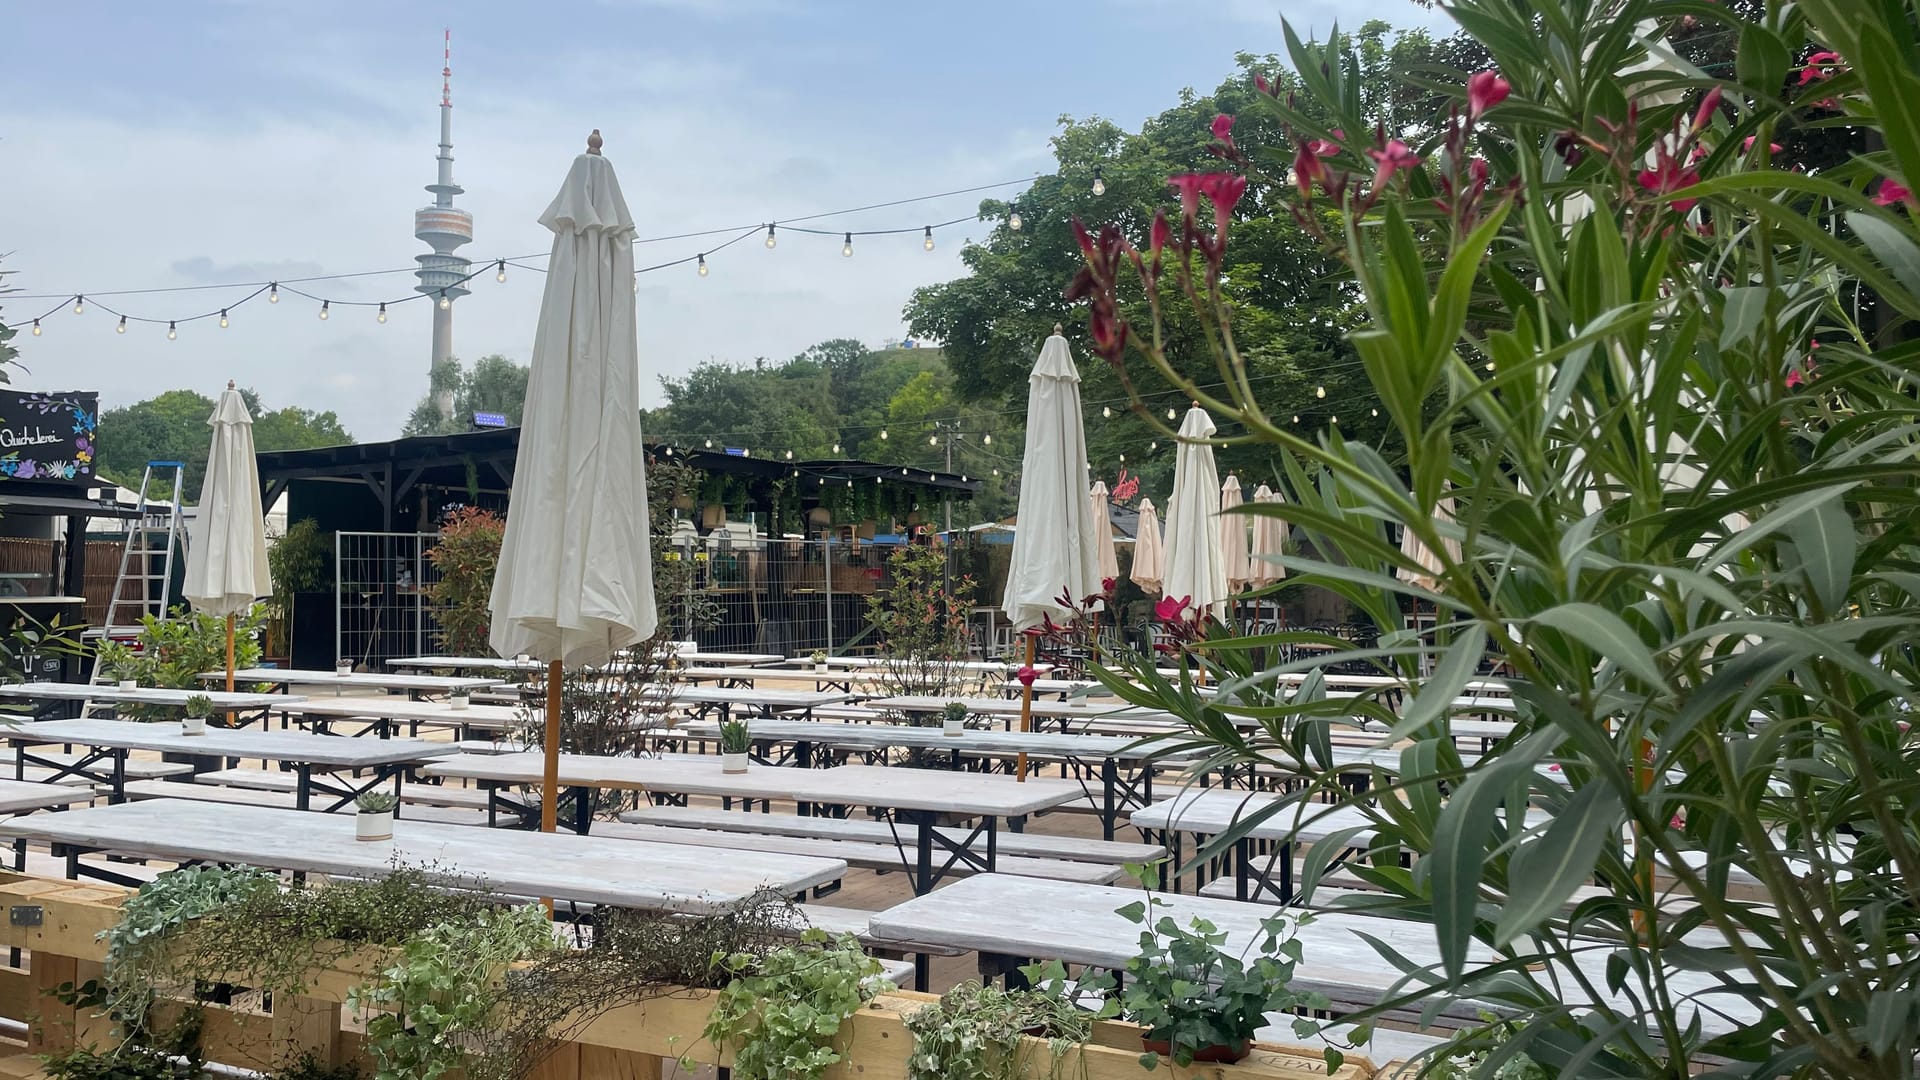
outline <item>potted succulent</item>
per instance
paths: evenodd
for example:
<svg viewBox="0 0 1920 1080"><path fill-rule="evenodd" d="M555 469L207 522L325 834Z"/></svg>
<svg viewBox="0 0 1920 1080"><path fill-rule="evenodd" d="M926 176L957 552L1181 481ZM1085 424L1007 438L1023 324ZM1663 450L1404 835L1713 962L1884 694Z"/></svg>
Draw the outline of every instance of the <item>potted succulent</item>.
<svg viewBox="0 0 1920 1080"><path fill-rule="evenodd" d="M470 703L470 695L468 690L456 690L450 696L450 708L454 710L464 710L468 708Z"/></svg>
<svg viewBox="0 0 1920 1080"><path fill-rule="evenodd" d="M725 720L720 725L719 733L722 764L722 771L728 773L743 773L748 771L750 742L748 724L743 720Z"/></svg>
<svg viewBox="0 0 1920 1080"><path fill-rule="evenodd" d="M113 660L109 666L109 670L117 685L118 690L126 693L137 689L139 669L137 664L130 654Z"/></svg>
<svg viewBox="0 0 1920 1080"><path fill-rule="evenodd" d="M944 707L941 714L943 734L947 736L961 736L965 730L970 712L964 701L949 701Z"/></svg>
<svg viewBox="0 0 1920 1080"><path fill-rule="evenodd" d="M356 798L356 840L375 841L391 839L394 819L398 803L398 796L390 791L367 791Z"/></svg>
<svg viewBox="0 0 1920 1080"><path fill-rule="evenodd" d="M209 695L196 693L188 696L185 703L185 715L182 721L182 735L189 736L205 735L206 723L213 710L213 704Z"/></svg>
<svg viewBox="0 0 1920 1080"><path fill-rule="evenodd" d="M341 677L347 677L352 675L354 666L353 662L350 658L343 657L336 659L336 674Z"/></svg>
<svg viewBox="0 0 1920 1080"><path fill-rule="evenodd" d="M1165 1056L1184 1069L1194 1062L1231 1063L1247 1057L1253 1038L1269 1013L1292 1011L1297 1007L1326 1008L1328 1003L1319 994L1298 995L1288 986L1301 951L1298 940L1287 936L1291 925L1308 920L1306 915L1263 919L1259 938L1229 952L1226 933L1198 917L1184 927L1152 911L1163 903L1153 898L1122 907L1117 913L1142 927L1139 953L1129 961L1117 988L1112 972L1088 979L1085 986L1108 993L1110 1009L1143 1026L1142 1043L1147 1055Z"/></svg>
<svg viewBox="0 0 1920 1080"><path fill-rule="evenodd" d="M829 671L828 654L823 650L815 649L809 657L815 673L825 673Z"/></svg>

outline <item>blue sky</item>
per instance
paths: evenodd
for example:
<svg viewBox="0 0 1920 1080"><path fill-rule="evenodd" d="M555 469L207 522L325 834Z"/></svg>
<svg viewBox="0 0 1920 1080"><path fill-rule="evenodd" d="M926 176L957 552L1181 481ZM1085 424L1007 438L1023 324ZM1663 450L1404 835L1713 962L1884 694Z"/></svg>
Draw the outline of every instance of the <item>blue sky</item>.
<svg viewBox="0 0 1920 1080"><path fill-rule="evenodd" d="M926 0L607 0L563 4L227 3L77 3L19 8L8 19L15 48L0 75L0 152L6 184L0 239L12 285L29 294L152 288L405 268L424 247L411 238L411 217L434 173L441 28L454 29L455 161L477 236L462 252L477 260L545 251L549 236L535 223L590 128L601 128L643 234L657 235L773 219L1029 176L1051 166L1046 144L1060 114L1109 116L1130 127L1171 104L1181 88L1216 86L1239 51L1280 51L1280 14L1314 30L1373 17L1438 27L1444 17L1401 0L1319 2L1102 0L1062 3ZM341 306L323 323L316 304L290 295L236 310L226 331L198 321L168 342L164 327L134 325L122 336L100 309L47 318L43 337L19 336L31 388L101 390L108 408L182 385L212 393L230 377L259 388L270 403L336 410L358 438L392 437L426 384L429 318L423 302L397 306L384 326L363 309ZM837 240L789 235L774 253L748 242L715 257L705 280L688 268L644 276L639 299L645 403L657 402L657 375L682 373L701 360L783 359L824 337L850 336L875 344L904 332L898 314L912 287L957 275L965 226L945 231L931 255L912 237L862 242L854 259L840 259ZM494 351L526 359L539 299L538 274L510 268L504 286L485 275L456 310L455 350L466 359ZM969 214L979 194L835 221L842 228L912 227ZM104 298L132 315L164 318L220 307L239 290ZM413 278L397 273L304 287L342 301L406 295ZM641 264L694 254L701 241L643 247ZM40 314L55 301L7 298L9 322Z"/></svg>

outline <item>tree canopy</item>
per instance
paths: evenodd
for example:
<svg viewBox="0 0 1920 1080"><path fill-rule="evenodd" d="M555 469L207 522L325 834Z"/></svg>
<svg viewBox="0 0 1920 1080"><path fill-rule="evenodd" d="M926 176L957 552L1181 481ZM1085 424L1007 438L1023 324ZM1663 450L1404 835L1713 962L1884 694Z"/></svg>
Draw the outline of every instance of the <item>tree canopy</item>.
<svg viewBox="0 0 1920 1080"><path fill-rule="evenodd" d="M185 462L184 495L189 503L198 497L210 445L209 419L216 401L194 390L176 388L135 404L102 411L99 424L96 464L101 475L127 487L135 486L149 460L175 460ZM261 451L301 449L350 443L352 439L333 411L318 412L291 405L268 410L255 390L246 387L240 391L253 419L254 446Z"/></svg>
<svg viewBox="0 0 1920 1080"><path fill-rule="evenodd" d="M402 435L456 434L473 430L473 416L480 411L505 415L508 427L520 424L531 369L497 353L482 357L465 369L456 358L436 363L430 375L429 393L416 404L402 430ZM434 395L443 389L451 391L454 403L453 414L442 418L434 404Z"/></svg>

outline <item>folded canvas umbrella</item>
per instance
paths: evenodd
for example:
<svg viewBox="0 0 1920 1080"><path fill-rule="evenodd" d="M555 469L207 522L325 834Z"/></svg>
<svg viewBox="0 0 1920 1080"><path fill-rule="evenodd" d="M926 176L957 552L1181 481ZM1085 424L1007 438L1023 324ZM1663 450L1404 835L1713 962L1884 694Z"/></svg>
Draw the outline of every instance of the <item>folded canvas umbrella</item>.
<svg viewBox="0 0 1920 1080"><path fill-rule="evenodd" d="M1232 511L1243 504L1242 488L1237 477L1230 474L1222 484L1220 501L1221 555L1229 592L1236 593L1244 590L1252 583L1253 575L1250 559L1249 532L1250 518Z"/></svg>
<svg viewBox="0 0 1920 1080"><path fill-rule="evenodd" d="M1212 448L1206 441L1218 430L1208 414L1196 405L1189 410L1180 426L1173 491L1166 515L1162 593L1169 599L1186 599L1191 607L1217 617L1223 617L1228 590L1222 547L1219 508L1220 486Z"/></svg>
<svg viewBox="0 0 1920 1080"><path fill-rule="evenodd" d="M272 594L260 484L257 472L251 419L242 396L231 380L208 420L213 435L196 518L190 531L182 594L194 610L226 619L226 689L233 690L235 618L249 609L256 599Z"/></svg>
<svg viewBox="0 0 1920 1080"><path fill-rule="evenodd" d="M1440 589L1439 575L1446 569L1439 558L1409 529L1403 528L1400 544L1400 552L1416 563L1419 569L1412 571L1401 571L1402 580L1432 592ZM1452 523L1454 506L1451 497L1443 497L1435 508L1435 520ZM1458 563L1462 556L1459 543L1451 539L1443 539L1443 547L1450 563Z"/></svg>
<svg viewBox="0 0 1920 1080"><path fill-rule="evenodd" d="M1095 481L1089 492L1089 504L1090 522L1095 533L1097 553L1097 575L1101 582L1118 577L1117 555L1109 511L1109 490L1103 481Z"/></svg>
<svg viewBox="0 0 1920 1080"><path fill-rule="evenodd" d="M1273 556L1282 555L1290 533L1286 521L1280 517L1263 515L1253 518L1251 562L1251 582L1256 585L1271 584L1285 578L1285 569ZM1255 490L1254 501L1261 504L1278 505L1284 502L1281 496L1263 483Z"/></svg>
<svg viewBox="0 0 1920 1080"><path fill-rule="evenodd" d="M1064 595L1077 601L1099 593L1101 565L1087 485L1087 465L1078 371L1058 326L1045 343L1030 375L1026 433L1016 531L1002 606L1015 631L1037 626L1047 616L1064 623L1072 613L1061 601Z"/></svg>
<svg viewBox="0 0 1920 1080"><path fill-rule="evenodd" d="M586 153L577 156L560 191L539 221L555 234L538 321L514 474L516 479L491 600L490 644L500 656L530 655L549 662L542 829L554 830L562 665L603 665L623 648L651 637L656 628L644 463L639 413L632 220L610 163L599 155L600 135L595 130Z"/></svg>
<svg viewBox="0 0 1920 1080"><path fill-rule="evenodd" d="M1161 589L1164 561L1162 534L1158 513L1150 500L1141 499L1130 577L1144 592L1158 593Z"/></svg>

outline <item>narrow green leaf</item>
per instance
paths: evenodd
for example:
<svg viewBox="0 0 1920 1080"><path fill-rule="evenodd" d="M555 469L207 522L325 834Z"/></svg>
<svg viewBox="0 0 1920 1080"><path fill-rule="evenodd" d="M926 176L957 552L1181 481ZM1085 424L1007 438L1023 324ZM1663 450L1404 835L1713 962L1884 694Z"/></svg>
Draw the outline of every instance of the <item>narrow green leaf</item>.
<svg viewBox="0 0 1920 1080"><path fill-rule="evenodd" d="M1839 498L1817 503L1809 513L1796 517L1785 524L1784 529L1791 538L1814 593L1830 617L1838 613L1845 602L1857 554L1856 537L1852 522Z"/></svg>
<svg viewBox="0 0 1920 1080"><path fill-rule="evenodd" d="M1849 212L1843 215L1848 225L1886 269L1910 292L1920 294L1920 247L1907 232L1878 215L1865 212Z"/></svg>
<svg viewBox="0 0 1920 1080"><path fill-rule="evenodd" d="M1577 791L1539 839L1517 848L1512 858L1509 875L1512 886L1493 933L1496 946L1503 946L1534 929L1539 923L1555 914L1579 887L1591 879L1601 850L1617 833L1623 810L1617 794L1608 784L1591 783Z"/></svg>
<svg viewBox="0 0 1920 1080"><path fill-rule="evenodd" d="M1537 733L1469 775L1445 806L1435 830L1431 853L1425 861L1430 862L1435 934L1446 977L1457 986L1465 971L1469 947L1478 918L1479 891L1498 809L1515 777L1530 773L1539 753L1547 746L1547 738Z"/></svg>
<svg viewBox="0 0 1920 1080"><path fill-rule="evenodd" d="M1584 644L1637 678L1665 691L1665 680L1647 647L1619 617L1591 603L1575 602L1551 608L1535 616L1532 623L1558 630L1572 639Z"/></svg>
<svg viewBox="0 0 1920 1080"><path fill-rule="evenodd" d="M1486 652L1486 634L1480 626L1473 625L1460 631L1454 643L1441 655L1433 674L1405 704L1402 718L1382 741L1391 744L1410 738L1444 714L1475 673Z"/></svg>

